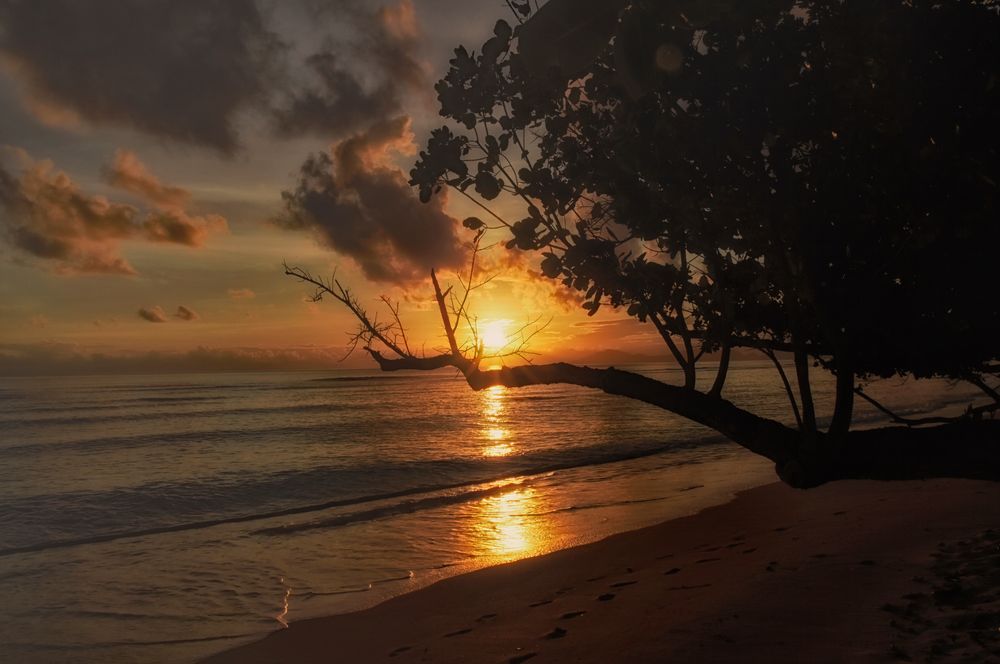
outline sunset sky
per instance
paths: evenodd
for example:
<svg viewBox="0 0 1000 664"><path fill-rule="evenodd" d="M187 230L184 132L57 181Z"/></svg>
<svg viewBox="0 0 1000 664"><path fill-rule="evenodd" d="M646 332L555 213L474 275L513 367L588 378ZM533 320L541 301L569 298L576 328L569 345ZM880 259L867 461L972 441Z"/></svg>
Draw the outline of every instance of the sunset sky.
<svg viewBox="0 0 1000 664"><path fill-rule="evenodd" d="M507 10L502 2L299 0L292 2L93 3L0 1L0 372L158 369L147 354L169 355L177 368L194 368L212 357L224 368L335 367L354 322L335 302L308 303L309 289L282 274L282 260L325 275L337 266L339 277L373 308L380 294L399 300L413 337L427 342L428 351L442 343L426 279L431 266L449 274L467 265L469 234L459 221L475 211L455 199L419 204L405 179L430 129L440 124L433 88L456 44L478 47ZM474 309L482 321L505 321L510 329L538 316L553 320L532 346L548 357L612 348L635 353L660 353L651 331L606 311L589 319L551 283L531 276L537 258L502 251L486 256L486 269L498 277L478 294ZM294 190L308 158L326 152L335 172L318 226L283 216L282 190ZM343 366L367 365L361 356Z"/></svg>

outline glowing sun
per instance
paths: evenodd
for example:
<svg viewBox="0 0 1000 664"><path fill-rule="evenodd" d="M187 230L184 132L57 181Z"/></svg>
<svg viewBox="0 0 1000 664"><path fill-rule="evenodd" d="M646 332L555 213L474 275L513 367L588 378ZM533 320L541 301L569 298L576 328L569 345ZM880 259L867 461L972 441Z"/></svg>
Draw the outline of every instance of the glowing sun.
<svg viewBox="0 0 1000 664"><path fill-rule="evenodd" d="M484 324L480 334L480 338L483 344L484 348L487 352L496 352L504 348L509 342L507 335L507 320L495 320Z"/></svg>

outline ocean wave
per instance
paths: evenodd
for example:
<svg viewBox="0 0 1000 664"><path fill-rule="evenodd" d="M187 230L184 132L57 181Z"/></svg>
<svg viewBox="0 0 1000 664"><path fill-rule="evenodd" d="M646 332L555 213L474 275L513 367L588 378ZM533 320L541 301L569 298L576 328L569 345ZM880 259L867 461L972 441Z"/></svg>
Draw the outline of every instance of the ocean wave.
<svg viewBox="0 0 1000 664"><path fill-rule="evenodd" d="M314 469L259 478L238 486L217 487L212 482L168 487L152 485L130 490L37 496L0 505L0 525L5 533L25 535L28 541L12 542L0 549L0 557L47 550L259 521L461 489L467 490L444 496L432 496L323 519L316 526L309 523L252 531L261 535L289 534L306 529L341 526L397 513L410 512L478 498L485 492L497 490L482 484L504 481L509 483L562 470L615 463L651 456L715 446L727 442L719 436L684 442L660 442L635 445L627 449L605 445L528 454L507 461L483 460L439 460L408 464ZM220 507L219 498L234 511L243 500L255 503L278 496L298 494L300 498L329 492L330 487L370 485L373 477L412 483L394 490L289 505L281 508L198 518L198 512L185 514L189 520L140 528L122 528L119 523L99 521L123 514L140 523L168 519L193 506L206 510ZM37 537L39 529L50 535L61 530L64 537ZM81 528L92 534L80 535L72 531ZM33 521L32 516L44 517L44 524ZM57 514L63 525L52 521Z"/></svg>

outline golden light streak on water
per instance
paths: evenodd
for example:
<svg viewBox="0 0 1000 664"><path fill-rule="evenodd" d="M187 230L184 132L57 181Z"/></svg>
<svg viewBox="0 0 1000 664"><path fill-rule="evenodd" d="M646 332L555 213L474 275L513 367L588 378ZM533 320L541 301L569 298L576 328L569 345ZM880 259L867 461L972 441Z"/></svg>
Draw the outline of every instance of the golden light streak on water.
<svg viewBox="0 0 1000 664"><path fill-rule="evenodd" d="M504 386L493 386L481 392L482 424L481 434L485 444L482 449L482 455L486 457L503 457L511 455L516 451L514 445L509 439L512 432L505 426L506 422L505 418L507 390Z"/></svg>
<svg viewBox="0 0 1000 664"><path fill-rule="evenodd" d="M520 558L542 551L545 547L546 534L541 521L530 515L538 510L538 495L534 488L519 488L501 494L485 498L478 503L474 531L476 539L482 547L484 555L500 558Z"/></svg>

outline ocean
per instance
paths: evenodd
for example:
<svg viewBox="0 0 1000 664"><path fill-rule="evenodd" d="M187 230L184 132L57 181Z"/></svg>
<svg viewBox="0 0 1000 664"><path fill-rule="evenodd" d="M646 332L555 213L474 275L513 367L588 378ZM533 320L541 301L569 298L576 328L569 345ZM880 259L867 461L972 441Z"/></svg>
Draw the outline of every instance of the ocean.
<svg viewBox="0 0 1000 664"><path fill-rule="evenodd" d="M472 392L454 372L384 375L370 370L286 373L0 378L0 660L12 662L190 662L306 618L360 609L450 575L579 544L695 512L730 499L736 492L776 480L771 464L702 427L648 405L568 385ZM733 367L724 396L763 415L790 422L787 400L771 364L742 362ZM944 382L889 380L869 389L901 412L964 408L975 393ZM629 368L669 382L680 382L676 370L664 364ZM830 381L816 378L819 412L830 411ZM880 420L868 404L858 403L856 422L863 426Z"/></svg>

